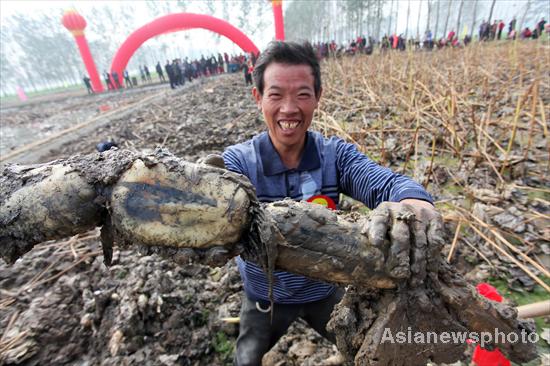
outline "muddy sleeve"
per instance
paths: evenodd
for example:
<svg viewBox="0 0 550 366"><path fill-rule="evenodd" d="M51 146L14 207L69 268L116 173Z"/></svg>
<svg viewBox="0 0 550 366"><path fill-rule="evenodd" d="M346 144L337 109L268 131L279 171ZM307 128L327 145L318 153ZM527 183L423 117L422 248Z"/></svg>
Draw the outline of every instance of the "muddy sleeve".
<svg viewBox="0 0 550 366"><path fill-rule="evenodd" d="M410 178L393 172L389 169L378 165L366 156L358 151L355 145L347 143L342 140L338 140L336 148L336 163L339 176L339 185L342 192L362 202L372 209L380 204L381 202L388 201L398 202L404 199L418 199L427 201L433 204L432 198L424 189L421 185Z"/></svg>

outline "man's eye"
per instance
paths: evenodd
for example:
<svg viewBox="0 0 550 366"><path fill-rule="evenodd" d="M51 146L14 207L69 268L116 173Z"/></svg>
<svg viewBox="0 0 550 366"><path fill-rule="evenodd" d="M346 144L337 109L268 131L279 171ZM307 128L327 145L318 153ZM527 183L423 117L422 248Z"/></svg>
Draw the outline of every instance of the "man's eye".
<svg viewBox="0 0 550 366"><path fill-rule="evenodd" d="M274 94L269 94L269 97L274 98L278 98L282 96L280 94L272 93Z"/></svg>
<svg viewBox="0 0 550 366"><path fill-rule="evenodd" d="M302 93L298 95L299 98L304 99L308 98L312 95L308 93Z"/></svg>

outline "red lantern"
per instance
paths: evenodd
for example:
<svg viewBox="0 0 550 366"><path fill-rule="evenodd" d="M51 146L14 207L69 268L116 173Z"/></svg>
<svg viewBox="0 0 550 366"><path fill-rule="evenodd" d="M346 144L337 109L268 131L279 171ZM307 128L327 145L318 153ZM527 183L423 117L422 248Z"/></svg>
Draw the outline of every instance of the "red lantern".
<svg viewBox="0 0 550 366"><path fill-rule="evenodd" d="M84 30L87 24L84 18L74 10L67 10L62 17L62 23L74 36L78 46L82 58L90 78L94 92L102 92L103 88L98 75L94 60L91 54L84 34Z"/></svg>
<svg viewBox="0 0 550 366"><path fill-rule="evenodd" d="M84 35L84 30L87 24L84 18L74 10L67 10L64 14L62 20L62 24L75 36Z"/></svg>

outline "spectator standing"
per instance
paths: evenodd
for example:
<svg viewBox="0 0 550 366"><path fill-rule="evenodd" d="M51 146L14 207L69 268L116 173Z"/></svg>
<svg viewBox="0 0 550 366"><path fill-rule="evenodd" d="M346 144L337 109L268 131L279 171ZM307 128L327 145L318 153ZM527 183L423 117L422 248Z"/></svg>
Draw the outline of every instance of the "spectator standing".
<svg viewBox="0 0 550 366"><path fill-rule="evenodd" d="M510 22L508 28L508 38L512 38L513 36L515 39L515 32L516 22L516 18L514 17ZM514 36L513 34L512 37L510 35L513 31L514 32Z"/></svg>
<svg viewBox="0 0 550 366"><path fill-rule="evenodd" d="M168 60L167 59L165 66L165 70L168 77L170 83L170 87L175 90L175 86L174 73L172 69L172 66Z"/></svg>
<svg viewBox="0 0 550 366"><path fill-rule="evenodd" d="M122 89L122 86L121 86L118 73L115 71L114 70L111 74L113 80L115 85L116 89Z"/></svg>
<svg viewBox="0 0 550 366"><path fill-rule="evenodd" d="M139 67L141 82L144 83L146 82L146 77L143 69L142 66L139 66Z"/></svg>
<svg viewBox="0 0 550 366"><path fill-rule="evenodd" d="M248 86L253 84L252 78L252 74L254 66L253 67L252 63L250 59L247 63L243 63L242 69L243 69L244 76L245 80L245 84Z"/></svg>
<svg viewBox="0 0 550 366"><path fill-rule="evenodd" d="M130 78L129 73L127 70L124 70L123 73L124 81L126 88L131 87L132 89L133 85L133 84Z"/></svg>
<svg viewBox="0 0 550 366"><path fill-rule="evenodd" d="M91 85L91 79L86 75L84 75L83 80L85 85L87 89L88 94L93 94L94 92Z"/></svg>
<svg viewBox="0 0 550 366"><path fill-rule="evenodd" d="M546 23L547 23L544 18L541 18L541 19L537 24L538 35L541 36L543 33L544 32Z"/></svg>
<svg viewBox="0 0 550 366"><path fill-rule="evenodd" d="M148 82L152 82L151 76L148 68L145 64L143 67L143 70L145 74L145 76Z"/></svg>
<svg viewBox="0 0 550 366"><path fill-rule="evenodd" d="M166 81L163 72L161 64L160 66L160 62L161 61L157 62L157 63L155 68L159 78L159 81L164 82Z"/></svg>
<svg viewBox="0 0 550 366"><path fill-rule="evenodd" d="M502 32L505 26L505 24L503 20L500 20L499 24L498 25L498 34L497 39L500 40L501 38Z"/></svg>
<svg viewBox="0 0 550 366"><path fill-rule="evenodd" d="M103 76L104 76L104 80L107 86L108 90L114 90L114 86L111 80L110 74L108 72L104 71Z"/></svg>

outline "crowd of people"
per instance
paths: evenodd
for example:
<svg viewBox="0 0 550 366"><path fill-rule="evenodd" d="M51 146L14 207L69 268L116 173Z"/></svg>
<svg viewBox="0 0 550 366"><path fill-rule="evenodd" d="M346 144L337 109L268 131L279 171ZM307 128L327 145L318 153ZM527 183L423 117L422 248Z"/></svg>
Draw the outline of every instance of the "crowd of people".
<svg viewBox="0 0 550 366"><path fill-rule="evenodd" d="M258 55L252 53L248 54L232 55L218 53L209 57L203 56L199 59L177 58L171 61L167 60L163 67L159 61L155 66L155 70L160 83L169 82L172 89L182 86L187 82L191 82L195 79L226 73L243 72L245 85L253 85L252 74ZM403 35L384 35L378 42L372 37L359 36L340 46L333 40L329 42L319 42L314 45L319 58L334 57L344 55L351 55L359 53L368 55L372 54L375 47L379 47L382 52L392 49L403 51L407 48L432 50L438 48L467 46L472 40L469 35L464 35L461 40L453 28L445 37L435 39L433 33L428 29L425 33L423 39L413 38L406 39ZM506 39L511 40L518 39L536 39L545 33L550 34L550 24L543 18L531 29L526 27L518 33L516 29L517 21L515 17L508 23ZM494 20L492 24L484 20L479 27L479 41L503 40L504 30L507 26L503 20ZM124 69L122 82L117 72L108 73L104 70L103 77L108 90L121 90L125 88L132 88L137 85L137 78L131 78L128 71ZM147 65L139 65L140 78L142 83L152 83L153 79ZM83 80L89 94L94 93L89 77L84 75Z"/></svg>
<svg viewBox="0 0 550 366"><path fill-rule="evenodd" d="M244 78L246 85L252 85L252 72L257 57L254 53L234 55L231 56L227 53L222 54L218 52L218 55L191 60L187 58L176 58L171 61L167 60L163 66L159 61L155 66L156 75L160 83L168 82L172 89L182 86L187 82L191 82L195 79L226 73L244 72ZM102 76L108 91L120 90L127 88L132 88L138 85L137 77L131 78L128 70L124 70L123 75L123 83L116 71L110 72L104 71ZM139 65L139 72L141 83L145 84L154 82L150 71L147 65ZM88 94L94 93L89 76L85 75L83 81L87 89Z"/></svg>
<svg viewBox="0 0 550 366"><path fill-rule="evenodd" d="M458 35L453 28L445 37L437 39L433 35L432 31L428 29L425 33L423 39L413 38L408 39L402 34L385 35L378 41L371 37L359 36L342 45L338 45L334 40L330 42L319 42L314 45L320 58L345 55L352 55L358 53L371 54L374 48L378 46L382 52L391 49L404 50L408 47L416 49L425 49L430 50L435 48L439 49L447 47L456 47L465 46L472 42L471 36L466 34L460 39ZM506 35L506 39L513 40L519 37L519 39L536 39L546 32L550 35L550 26L543 17L535 26L533 30L528 27L526 27L518 33L516 29L517 22L515 16L508 24L508 31ZM482 22L479 28L479 41L485 41L499 40L503 39L504 31L506 25L503 20L496 20L491 24L486 21Z"/></svg>

